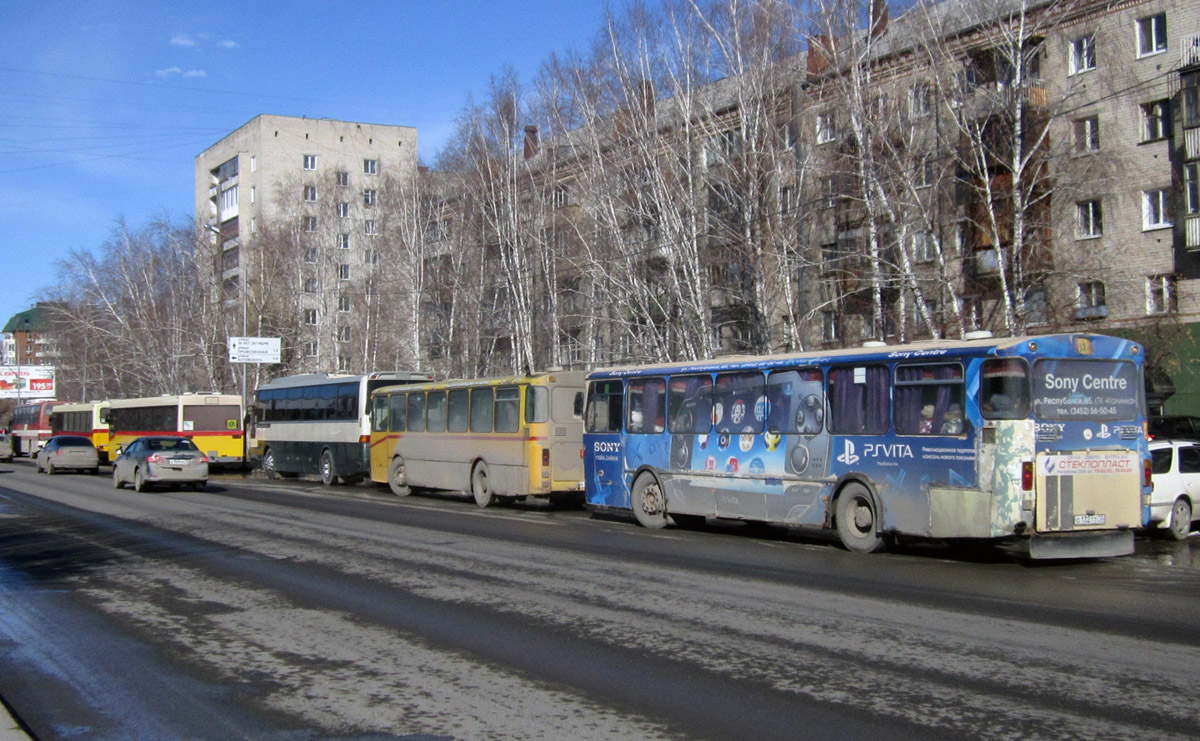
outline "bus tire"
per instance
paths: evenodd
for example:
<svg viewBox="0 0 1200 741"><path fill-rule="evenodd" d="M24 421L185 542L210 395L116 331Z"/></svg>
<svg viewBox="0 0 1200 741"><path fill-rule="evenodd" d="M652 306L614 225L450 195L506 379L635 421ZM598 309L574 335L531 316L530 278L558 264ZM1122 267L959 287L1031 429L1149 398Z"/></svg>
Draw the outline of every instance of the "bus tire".
<svg viewBox="0 0 1200 741"><path fill-rule="evenodd" d="M319 466L319 472L322 484L326 486L331 486L336 483L337 477L334 471L334 464L331 450L325 449L321 456Z"/></svg>
<svg viewBox="0 0 1200 741"><path fill-rule="evenodd" d="M635 480L631 493L631 505L638 523L647 529L660 529L666 526L667 518L665 496L661 484L653 474L643 473Z"/></svg>
<svg viewBox="0 0 1200 741"><path fill-rule="evenodd" d="M407 496L411 494L411 488L407 485L406 470L404 462L402 458L397 457L393 459L389 466L388 475L388 484L389 488L394 495L401 497Z"/></svg>
<svg viewBox="0 0 1200 741"><path fill-rule="evenodd" d="M836 525L839 538L846 550L858 553L870 553L879 549L883 544L883 540L878 532L878 525L875 507L868 489L860 483L850 483L845 486L838 495L836 506Z"/></svg>
<svg viewBox="0 0 1200 741"><path fill-rule="evenodd" d="M476 503L480 508L485 508L494 503L495 499L490 485L488 468L485 462L481 461L477 463L472 472L471 483L472 493Z"/></svg>
<svg viewBox="0 0 1200 741"><path fill-rule="evenodd" d="M1171 537L1176 540L1185 540L1190 533L1191 528L1192 510L1191 506L1185 498L1181 497L1176 500L1172 507L1170 525L1168 531Z"/></svg>
<svg viewBox="0 0 1200 741"><path fill-rule="evenodd" d="M277 477L277 473L273 449L267 448L264 452L261 464L261 468L268 479L273 480Z"/></svg>

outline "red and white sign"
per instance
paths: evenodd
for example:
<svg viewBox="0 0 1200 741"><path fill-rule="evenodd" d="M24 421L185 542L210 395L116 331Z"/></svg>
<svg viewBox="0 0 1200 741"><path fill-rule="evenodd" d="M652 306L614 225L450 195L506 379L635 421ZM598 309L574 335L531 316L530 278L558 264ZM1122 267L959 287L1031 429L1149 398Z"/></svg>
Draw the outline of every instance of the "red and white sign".
<svg viewBox="0 0 1200 741"><path fill-rule="evenodd" d="M42 366L24 365L22 366L0 366L0 398L24 399L54 399L56 394L55 371L54 366Z"/></svg>

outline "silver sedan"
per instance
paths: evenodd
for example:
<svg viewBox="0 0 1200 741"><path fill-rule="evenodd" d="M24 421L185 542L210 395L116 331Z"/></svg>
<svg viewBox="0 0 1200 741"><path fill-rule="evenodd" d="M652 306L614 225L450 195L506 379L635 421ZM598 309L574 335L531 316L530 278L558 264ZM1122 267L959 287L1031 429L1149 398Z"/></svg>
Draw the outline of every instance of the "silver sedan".
<svg viewBox="0 0 1200 741"><path fill-rule="evenodd" d="M38 472L45 472L51 475L66 469L86 470L94 474L99 472L99 460L98 453L89 437L74 435L57 435L50 438L36 454L36 467Z"/></svg>
<svg viewBox="0 0 1200 741"><path fill-rule="evenodd" d="M209 470L209 459L192 441L186 438L168 436L150 436L136 439L123 449L113 463L113 486L118 489L131 483L138 492L146 491L151 485L166 484L190 484L196 491L203 491L207 485Z"/></svg>

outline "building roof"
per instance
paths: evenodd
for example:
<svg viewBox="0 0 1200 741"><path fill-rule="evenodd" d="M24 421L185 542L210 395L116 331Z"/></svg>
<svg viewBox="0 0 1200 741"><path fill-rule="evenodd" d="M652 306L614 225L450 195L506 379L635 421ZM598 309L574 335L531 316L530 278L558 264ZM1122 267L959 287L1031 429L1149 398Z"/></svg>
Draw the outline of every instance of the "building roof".
<svg viewBox="0 0 1200 741"><path fill-rule="evenodd" d="M47 303L38 302L34 307L14 315L8 320L3 329L3 333L20 332L46 332L50 327L50 307Z"/></svg>

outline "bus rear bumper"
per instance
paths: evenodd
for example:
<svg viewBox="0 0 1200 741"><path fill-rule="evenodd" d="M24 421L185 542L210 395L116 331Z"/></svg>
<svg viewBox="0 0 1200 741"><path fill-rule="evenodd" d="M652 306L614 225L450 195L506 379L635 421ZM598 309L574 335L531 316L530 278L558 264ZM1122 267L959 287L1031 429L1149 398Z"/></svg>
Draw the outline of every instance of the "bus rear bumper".
<svg viewBox="0 0 1200 741"><path fill-rule="evenodd" d="M1121 530L1114 531L1046 534L1033 536L1026 541L1029 558L1035 560L1060 559L1101 558L1129 555L1134 552L1134 530Z"/></svg>

